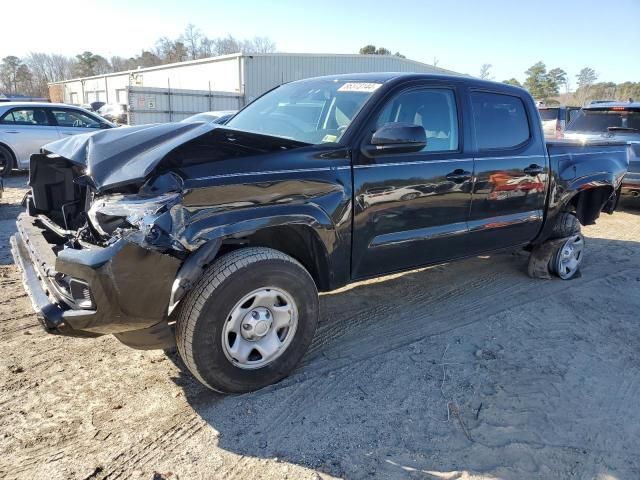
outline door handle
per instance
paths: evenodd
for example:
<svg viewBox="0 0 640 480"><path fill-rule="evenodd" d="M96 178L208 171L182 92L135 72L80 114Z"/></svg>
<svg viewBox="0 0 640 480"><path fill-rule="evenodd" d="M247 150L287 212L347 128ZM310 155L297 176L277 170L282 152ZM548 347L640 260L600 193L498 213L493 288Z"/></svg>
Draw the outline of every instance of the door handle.
<svg viewBox="0 0 640 480"><path fill-rule="evenodd" d="M69 136L75 135L72 133L68 133L62 132L62 135Z"/></svg>
<svg viewBox="0 0 640 480"><path fill-rule="evenodd" d="M3 133L10 133L15 134L19 133L19 131L11 130L5 130L7 131L3 131Z"/></svg>
<svg viewBox="0 0 640 480"><path fill-rule="evenodd" d="M544 167L541 166L536 164L533 164L523 169L525 174L532 176L535 176L540 174L544 172Z"/></svg>
<svg viewBox="0 0 640 480"><path fill-rule="evenodd" d="M446 175L446 179L455 183L462 183L472 178L471 172L466 171L462 169L457 169L452 172Z"/></svg>

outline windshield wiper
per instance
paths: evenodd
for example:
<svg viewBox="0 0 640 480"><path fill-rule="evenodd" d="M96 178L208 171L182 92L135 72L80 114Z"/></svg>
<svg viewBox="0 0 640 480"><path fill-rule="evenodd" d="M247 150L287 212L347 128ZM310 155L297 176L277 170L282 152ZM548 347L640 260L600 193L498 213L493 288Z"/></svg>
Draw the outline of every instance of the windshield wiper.
<svg viewBox="0 0 640 480"><path fill-rule="evenodd" d="M609 132L610 131L640 131L640 129L628 127L612 126L607 128Z"/></svg>

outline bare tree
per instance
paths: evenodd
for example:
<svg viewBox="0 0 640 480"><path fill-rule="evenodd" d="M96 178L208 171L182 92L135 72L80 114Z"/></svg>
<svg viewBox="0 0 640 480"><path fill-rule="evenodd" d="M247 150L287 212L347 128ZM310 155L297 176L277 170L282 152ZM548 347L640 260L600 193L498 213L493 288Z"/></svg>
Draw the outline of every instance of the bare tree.
<svg viewBox="0 0 640 480"><path fill-rule="evenodd" d="M48 92L48 83L54 81L53 78L51 56L45 53L39 53L31 52L25 59L25 63L30 69L32 76L33 87L37 92L37 96L46 96Z"/></svg>
<svg viewBox="0 0 640 480"><path fill-rule="evenodd" d="M133 59L127 59L123 57L119 56L111 56L110 63L113 71L116 72L128 70L132 68L131 64Z"/></svg>
<svg viewBox="0 0 640 480"><path fill-rule="evenodd" d="M230 35L223 38L219 38L214 41L214 51L216 55L225 55L229 54L238 53L242 51L242 42Z"/></svg>
<svg viewBox="0 0 640 480"><path fill-rule="evenodd" d="M187 59L188 53L181 36L177 40L172 40L167 37L161 37L156 43L156 54L162 61L162 63L174 63L183 61Z"/></svg>
<svg viewBox="0 0 640 480"><path fill-rule="evenodd" d="M488 64L486 63L481 66L479 77L479 78L484 79L492 79L491 72L492 64Z"/></svg>
<svg viewBox="0 0 640 480"><path fill-rule="evenodd" d="M73 58L67 57L63 55L55 54L51 54L49 60L49 65L51 77L51 81L59 81L71 78L73 72L77 63L77 61Z"/></svg>
<svg viewBox="0 0 640 480"><path fill-rule="evenodd" d="M185 46L189 56L193 60L194 60L200 57L200 41L203 36L199 29L195 27L196 26L190 23L186 27L183 36Z"/></svg>
<svg viewBox="0 0 640 480"><path fill-rule="evenodd" d="M211 39L210 40L207 36L203 36L200 40L200 44L199 48L200 52L200 58L206 58L214 56L215 41Z"/></svg>
<svg viewBox="0 0 640 480"><path fill-rule="evenodd" d="M253 39L243 42L243 52L248 53L272 53L276 51L276 44L272 40L267 37L256 36Z"/></svg>
<svg viewBox="0 0 640 480"><path fill-rule="evenodd" d="M31 72L33 88L37 95L44 97L48 96L48 83L55 82L71 78L73 75L74 67L76 63L72 58L56 54L50 54L39 52L32 52L24 58L24 62Z"/></svg>

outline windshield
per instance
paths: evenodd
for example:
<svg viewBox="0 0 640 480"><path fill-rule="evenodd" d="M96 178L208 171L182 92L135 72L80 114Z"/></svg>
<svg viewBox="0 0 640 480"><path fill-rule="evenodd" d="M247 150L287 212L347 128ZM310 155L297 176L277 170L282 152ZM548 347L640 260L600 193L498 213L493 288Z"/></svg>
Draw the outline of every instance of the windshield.
<svg viewBox="0 0 640 480"><path fill-rule="evenodd" d="M539 109L540 116L542 121L555 120L559 119L558 118L558 113L559 109L557 108L550 108L548 109Z"/></svg>
<svg viewBox="0 0 640 480"><path fill-rule="evenodd" d="M590 109L585 109L567 126L567 131L605 133L611 130L622 129L640 130L640 111L628 110L620 110L600 109L596 110Z"/></svg>
<svg viewBox="0 0 640 480"><path fill-rule="evenodd" d="M237 114L225 125L230 128L285 138L311 144L317 144L338 142L355 116L380 84L367 82L343 81L320 79L292 83L281 86L259 98Z"/></svg>

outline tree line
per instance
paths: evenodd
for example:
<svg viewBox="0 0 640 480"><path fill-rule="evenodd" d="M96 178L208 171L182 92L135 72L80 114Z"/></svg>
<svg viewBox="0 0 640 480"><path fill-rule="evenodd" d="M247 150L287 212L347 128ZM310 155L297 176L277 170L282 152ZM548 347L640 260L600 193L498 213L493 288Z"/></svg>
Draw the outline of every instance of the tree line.
<svg viewBox="0 0 640 480"><path fill-rule="evenodd" d="M72 56L33 52L21 58L11 55L4 57L0 64L0 92L7 94L23 94L38 97L48 97L48 83L76 77L84 77L178 62L236 53L271 53L276 51L276 44L267 37L258 36L251 39L240 39L230 35L223 37L209 37L193 24L188 24L183 33L176 38L162 37L157 40L153 47L144 50L132 57L113 56L109 58L88 51Z"/></svg>
<svg viewBox="0 0 640 480"><path fill-rule="evenodd" d="M628 101L630 98L640 102L640 82L625 82L617 84L613 82L597 82L599 75L592 67L583 67L575 77L577 87L573 90L568 74L562 69L557 67L548 71L544 62L540 61L525 70L526 79L522 85L515 77L502 82L522 87L528 90L536 100L543 101L547 104L562 104L578 106L582 106L592 100L605 100ZM480 68L480 78L489 78L491 65L485 64Z"/></svg>

